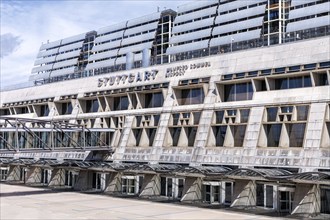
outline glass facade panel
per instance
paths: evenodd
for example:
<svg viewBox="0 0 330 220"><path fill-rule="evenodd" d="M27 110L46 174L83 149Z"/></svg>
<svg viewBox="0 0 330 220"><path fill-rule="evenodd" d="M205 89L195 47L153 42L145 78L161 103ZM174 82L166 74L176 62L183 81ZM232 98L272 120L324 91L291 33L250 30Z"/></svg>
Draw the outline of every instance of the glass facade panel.
<svg viewBox="0 0 330 220"><path fill-rule="evenodd" d="M120 97L114 97L114 109L115 111L124 110L128 110L129 105L129 101L127 96L122 96Z"/></svg>
<svg viewBox="0 0 330 220"><path fill-rule="evenodd" d="M216 142L216 146L223 146L226 133L227 130L227 126L215 126L217 127L213 127L213 131L215 136Z"/></svg>
<svg viewBox="0 0 330 220"><path fill-rule="evenodd" d="M266 186L266 207L269 208L273 208L273 186L267 185Z"/></svg>
<svg viewBox="0 0 330 220"><path fill-rule="evenodd" d="M309 106L298 106L296 107L297 111L297 121L306 121L308 117L309 110Z"/></svg>
<svg viewBox="0 0 330 220"><path fill-rule="evenodd" d="M302 147L303 145L303 144L305 133L306 124L304 123L298 123L294 124L286 124L289 138L290 147Z"/></svg>
<svg viewBox="0 0 330 220"><path fill-rule="evenodd" d="M256 201L256 205L258 206L262 206L263 208L264 204L264 185L262 184L257 184L256 189L256 197L257 195Z"/></svg>
<svg viewBox="0 0 330 220"><path fill-rule="evenodd" d="M196 88L192 89L185 89L181 90L181 101L179 98L178 103L181 105L185 105L202 104L204 101L204 93L202 88Z"/></svg>
<svg viewBox="0 0 330 220"><path fill-rule="evenodd" d="M69 103L62 103L62 109L61 113L62 115L66 115L71 114L73 109L72 106L71 102L67 102Z"/></svg>
<svg viewBox="0 0 330 220"><path fill-rule="evenodd" d="M282 128L282 124L267 124L269 125L264 125L265 132L267 136L267 146L270 147L278 147L279 145L280 137Z"/></svg>
<svg viewBox="0 0 330 220"><path fill-rule="evenodd" d="M242 123L246 123L248 122L250 110L248 109L244 109L240 110L240 122Z"/></svg>
<svg viewBox="0 0 330 220"><path fill-rule="evenodd" d="M241 83L228 85L224 85L224 100L225 102L236 101L251 100L253 97L253 90L252 83L248 82L250 83Z"/></svg>
<svg viewBox="0 0 330 220"><path fill-rule="evenodd" d="M321 189L321 213L328 214L330 214L330 189Z"/></svg>
<svg viewBox="0 0 330 220"><path fill-rule="evenodd" d="M144 107L147 108L151 108L162 107L163 105L164 100L163 95L160 91L159 93L149 93L145 94L145 103Z"/></svg>
<svg viewBox="0 0 330 220"><path fill-rule="evenodd" d="M245 135L246 125L237 125L233 126L230 126L233 134L234 140L234 146L237 147L242 147L243 145Z"/></svg>

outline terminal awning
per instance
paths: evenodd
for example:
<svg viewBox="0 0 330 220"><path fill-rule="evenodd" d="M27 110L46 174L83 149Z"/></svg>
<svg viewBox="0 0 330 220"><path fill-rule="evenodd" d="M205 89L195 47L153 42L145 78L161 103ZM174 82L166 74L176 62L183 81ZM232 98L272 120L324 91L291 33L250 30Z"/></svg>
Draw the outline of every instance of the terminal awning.
<svg viewBox="0 0 330 220"><path fill-rule="evenodd" d="M178 176L196 176L194 177L203 176L221 176L230 171L230 168L225 167L221 166L201 166L197 167L190 166L186 167L183 167L179 168L173 172Z"/></svg>
<svg viewBox="0 0 330 220"><path fill-rule="evenodd" d="M280 169L268 169L250 168L239 168L241 169L236 169L228 172L225 176L231 178L243 178L247 177L250 178L252 177L253 178L270 179L287 177L292 175L292 173L286 170Z"/></svg>
<svg viewBox="0 0 330 220"><path fill-rule="evenodd" d="M180 167L179 165L171 164L142 164L144 165L139 164L130 167L123 172L128 173L143 173L147 174L166 173L170 173Z"/></svg>
<svg viewBox="0 0 330 220"><path fill-rule="evenodd" d="M294 182L301 183L310 183L314 184L319 183L325 183L329 184L330 182L330 172L309 172L305 173L301 173L294 175L288 179Z"/></svg>

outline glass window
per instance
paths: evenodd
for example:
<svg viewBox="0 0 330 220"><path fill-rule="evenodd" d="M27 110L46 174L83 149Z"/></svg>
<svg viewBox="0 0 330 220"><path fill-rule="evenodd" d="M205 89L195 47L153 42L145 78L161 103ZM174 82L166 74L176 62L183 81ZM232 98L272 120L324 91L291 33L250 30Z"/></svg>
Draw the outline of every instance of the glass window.
<svg viewBox="0 0 330 220"><path fill-rule="evenodd" d="M264 185L262 184L257 184L256 189L256 194L257 196L256 201L256 205L258 206L262 206L263 208L264 204Z"/></svg>
<svg viewBox="0 0 330 220"><path fill-rule="evenodd" d="M267 185L266 186L266 207L269 208L273 208L273 186Z"/></svg>
<svg viewBox="0 0 330 220"><path fill-rule="evenodd" d="M114 109L115 111L122 110L128 110L129 105L129 101L127 96L122 96L120 97L114 97Z"/></svg>
<svg viewBox="0 0 330 220"><path fill-rule="evenodd" d="M248 109L242 109L241 111L240 109L241 116L240 114L241 119L241 123L247 123L248 122L250 110Z"/></svg>
<svg viewBox="0 0 330 220"><path fill-rule="evenodd" d="M217 111L215 112L216 116L216 124L222 124L223 119L224 115L224 111Z"/></svg>
<svg viewBox="0 0 330 220"><path fill-rule="evenodd" d="M297 121L306 121L308 117L309 110L309 106L298 106L296 107L297 111Z"/></svg>
<svg viewBox="0 0 330 220"><path fill-rule="evenodd" d="M145 94L145 103L144 107L147 108L151 108L162 107L163 105L164 100L162 92L157 92L159 93L149 93Z"/></svg>
<svg viewBox="0 0 330 220"><path fill-rule="evenodd" d="M301 147L303 146L303 142L304 140L306 123L296 123L294 124L287 124L287 128L289 139L289 146L292 147Z"/></svg>
<svg viewBox="0 0 330 220"><path fill-rule="evenodd" d="M43 117L48 116L49 112L49 108L48 105L41 105L40 108L40 116Z"/></svg>
<svg viewBox="0 0 330 220"><path fill-rule="evenodd" d="M71 102L67 102L69 103L62 103L62 113L61 111L62 115L64 115L71 114L72 112L72 108L73 110Z"/></svg>
<svg viewBox="0 0 330 220"><path fill-rule="evenodd" d="M217 126L213 127L213 132L215 136L216 144L216 146L223 146L226 133L227 129L227 126Z"/></svg>
<svg viewBox="0 0 330 220"><path fill-rule="evenodd" d="M194 142L196 137L197 129L197 127L189 127L185 129L187 129L188 147L189 145L189 147L193 147L194 146Z"/></svg>
<svg viewBox="0 0 330 220"><path fill-rule="evenodd" d="M179 104L181 105L185 105L202 104L204 101L204 93L202 88L196 88L192 89L185 89L181 90L181 100L178 100Z"/></svg>
<svg viewBox="0 0 330 220"><path fill-rule="evenodd" d="M279 145L280 138L282 126L282 124L270 124L268 125L264 125L265 132L267 136L267 146L270 147L278 147Z"/></svg>
<svg viewBox="0 0 330 220"><path fill-rule="evenodd" d="M242 147L243 145L245 135L246 125L236 125L234 126L230 126L233 134L234 140L234 147Z"/></svg>
<svg viewBox="0 0 330 220"><path fill-rule="evenodd" d="M253 90L252 83L248 82L250 83L243 83L228 85L224 85L224 96L225 102L236 101L251 100L253 97Z"/></svg>

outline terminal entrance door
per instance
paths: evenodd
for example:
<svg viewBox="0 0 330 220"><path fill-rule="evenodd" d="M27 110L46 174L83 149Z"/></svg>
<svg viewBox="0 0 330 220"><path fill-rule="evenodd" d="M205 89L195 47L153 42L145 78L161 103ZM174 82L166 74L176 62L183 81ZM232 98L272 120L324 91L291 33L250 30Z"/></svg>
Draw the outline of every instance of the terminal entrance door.
<svg viewBox="0 0 330 220"><path fill-rule="evenodd" d="M95 190L101 190L101 180L102 176L101 178L101 173L93 173L93 181L92 188Z"/></svg>
<svg viewBox="0 0 330 220"><path fill-rule="evenodd" d="M74 187L75 181L76 183L77 177L78 175L75 174L71 171L67 171L66 169L65 174L65 186L70 187Z"/></svg>
<svg viewBox="0 0 330 220"><path fill-rule="evenodd" d="M293 192L289 191L279 191L279 211L282 212L287 213L291 213L292 209L293 197Z"/></svg>
<svg viewBox="0 0 330 220"><path fill-rule="evenodd" d="M321 213L328 214L330 214L330 189L321 189Z"/></svg>

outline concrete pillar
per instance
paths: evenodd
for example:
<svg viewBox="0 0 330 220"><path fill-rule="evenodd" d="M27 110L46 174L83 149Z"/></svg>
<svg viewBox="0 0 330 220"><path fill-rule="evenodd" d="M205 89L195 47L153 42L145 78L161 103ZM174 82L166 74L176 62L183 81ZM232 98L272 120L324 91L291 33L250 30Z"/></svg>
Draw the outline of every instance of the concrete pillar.
<svg viewBox="0 0 330 220"><path fill-rule="evenodd" d="M29 184L34 184L39 183L40 185L41 181L41 168L39 167L30 167L27 172L26 179L26 183Z"/></svg>
<svg viewBox="0 0 330 220"><path fill-rule="evenodd" d="M134 54L132 52L128 52L126 55L126 70L131 70L133 68L134 64Z"/></svg>
<svg viewBox="0 0 330 220"><path fill-rule="evenodd" d="M54 186L52 187L57 186L57 187L60 186L64 186L65 182L65 173L64 169L60 169L56 168L52 170L51 178L49 184L49 186Z"/></svg>
<svg viewBox="0 0 330 220"><path fill-rule="evenodd" d="M121 193L121 181L122 173L110 173L108 184L105 190L105 192L113 194L116 193Z"/></svg>
<svg viewBox="0 0 330 220"><path fill-rule="evenodd" d="M181 202L192 203L197 202L201 202L202 200L202 179L197 177L188 177L186 178L185 179L185 185L183 191L183 196L181 200Z"/></svg>
<svg viewBox="0 0 330 220"><path fill-rule="evenodd" d="M238 180L235 182L234 193L233 198L236 198L233 202L231 206L232 207L255 207L256 205L256 185L254 181L242 180Z"/></svg>
<svg viewBox="0 0 330 220"><path fill-rule="evenodd" d="M297 185L295 192L293 204L293 210L292 214L300 215L313 216L319 214L321 210L321 200L320 189L319 185L298 184Z"/></svg>
<svg viewBox="0 0 330 220"><path fill-rule="evenodd" d="M91 178L88 177L90 176L88 171L83 171L83 170L79 172L78 179L75 185L74 186L74 190L80 191L84 191L88 190L92 188L90 183L91 179Z"/></svg>
<svg viewBox="0 0 330 220"><path fill-rule="evenodd" d="M20 181L20 166L10 166L9 169L6 181L9 182L13 182Z"/></svg>
<svg viewBox="0 0 330 220"><path fill-rule="evenodd" d="M148 197L159 196L161 192L161 184L160 177L159 175L149 174L147 175L145 175L144 178L142 188L142 192L140 193L140 197Z"/></svg>
<svg viewBox="0 0 330 220"><path fill-rule="evenodd" d="M150 65L151 52L150 49L146 48L142 51L142 60L143 58L142 63L142 67L149 67Z"/></svg>

